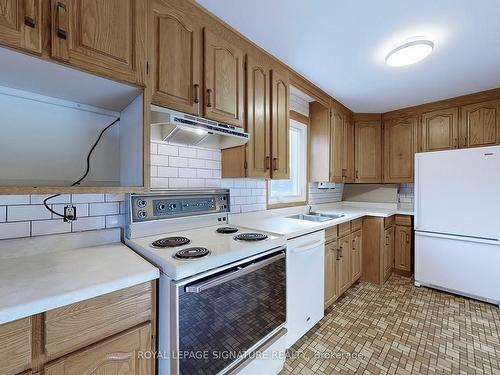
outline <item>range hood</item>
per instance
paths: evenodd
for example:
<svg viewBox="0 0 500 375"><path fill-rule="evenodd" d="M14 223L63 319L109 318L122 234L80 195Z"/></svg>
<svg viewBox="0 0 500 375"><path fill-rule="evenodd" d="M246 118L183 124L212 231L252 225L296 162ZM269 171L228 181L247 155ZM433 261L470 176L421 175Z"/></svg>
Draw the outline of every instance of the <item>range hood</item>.
<svg viewBox="0 0 500 375"><path fill-rule="evenodd" d="M250 135L241 128L231 125L218 122L152 105L150 115L152 138L173 143L187 145L219 149L223 149L235 147L243 145L249 141Z"/></svg>

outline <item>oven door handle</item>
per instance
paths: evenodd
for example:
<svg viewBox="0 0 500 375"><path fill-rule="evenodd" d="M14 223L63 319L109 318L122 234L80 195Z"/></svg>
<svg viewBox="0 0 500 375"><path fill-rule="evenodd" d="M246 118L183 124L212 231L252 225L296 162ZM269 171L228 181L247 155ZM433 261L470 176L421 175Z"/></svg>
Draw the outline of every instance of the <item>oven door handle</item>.
<svg viewBox="0 0 500 375"><path fill-rule="evenodd" d="M255 271L260 269L281 259L285 258L285 254L284 252L272 257L271 257L259 262L250 264L244 267L240 267L235 270L212 279L199 283L191 285L185 287L185 293L199 293L214 287L230 281Z"/></svg>

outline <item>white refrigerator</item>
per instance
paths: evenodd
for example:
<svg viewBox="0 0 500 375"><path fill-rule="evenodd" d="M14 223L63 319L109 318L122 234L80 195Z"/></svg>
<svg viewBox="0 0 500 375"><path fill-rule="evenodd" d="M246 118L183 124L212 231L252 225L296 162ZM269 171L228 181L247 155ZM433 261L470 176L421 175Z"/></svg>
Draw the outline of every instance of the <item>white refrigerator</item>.
<svg viewBox="0 0 500 375"><path fill-rule="evenodd" d="M415 160L415 285L435 288L489 302L500 306L500 146L494 146L417 154Z"/></svg>

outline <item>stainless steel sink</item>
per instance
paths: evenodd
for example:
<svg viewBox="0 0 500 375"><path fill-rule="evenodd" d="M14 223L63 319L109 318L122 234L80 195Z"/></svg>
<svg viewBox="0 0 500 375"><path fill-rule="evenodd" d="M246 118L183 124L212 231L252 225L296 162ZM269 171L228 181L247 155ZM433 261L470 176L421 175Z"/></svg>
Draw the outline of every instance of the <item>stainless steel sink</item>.
<svg viewBox="0 0 500 375"><path fill-rule="evenodd" d="M311 214L299 214L288 216L288 218L316 222L323 222L340 218L344 216L345 215L335 214L325 214L313 212L309 213Z"/></svg>

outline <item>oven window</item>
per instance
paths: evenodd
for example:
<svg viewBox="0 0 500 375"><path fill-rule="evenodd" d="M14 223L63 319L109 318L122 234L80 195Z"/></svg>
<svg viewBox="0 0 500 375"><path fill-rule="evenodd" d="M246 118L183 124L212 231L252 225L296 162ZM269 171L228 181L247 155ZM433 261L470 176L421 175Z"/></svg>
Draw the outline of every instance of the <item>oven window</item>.
<svg viewBox="0 0 500 375"><path fill-rule="evenodd" d="M223 369L236 360L250 348L286 321L286 284L285 257L252 272L197 293L191 292L182 293L179 297L179 354L180 374L215 374Z"/></svg>

